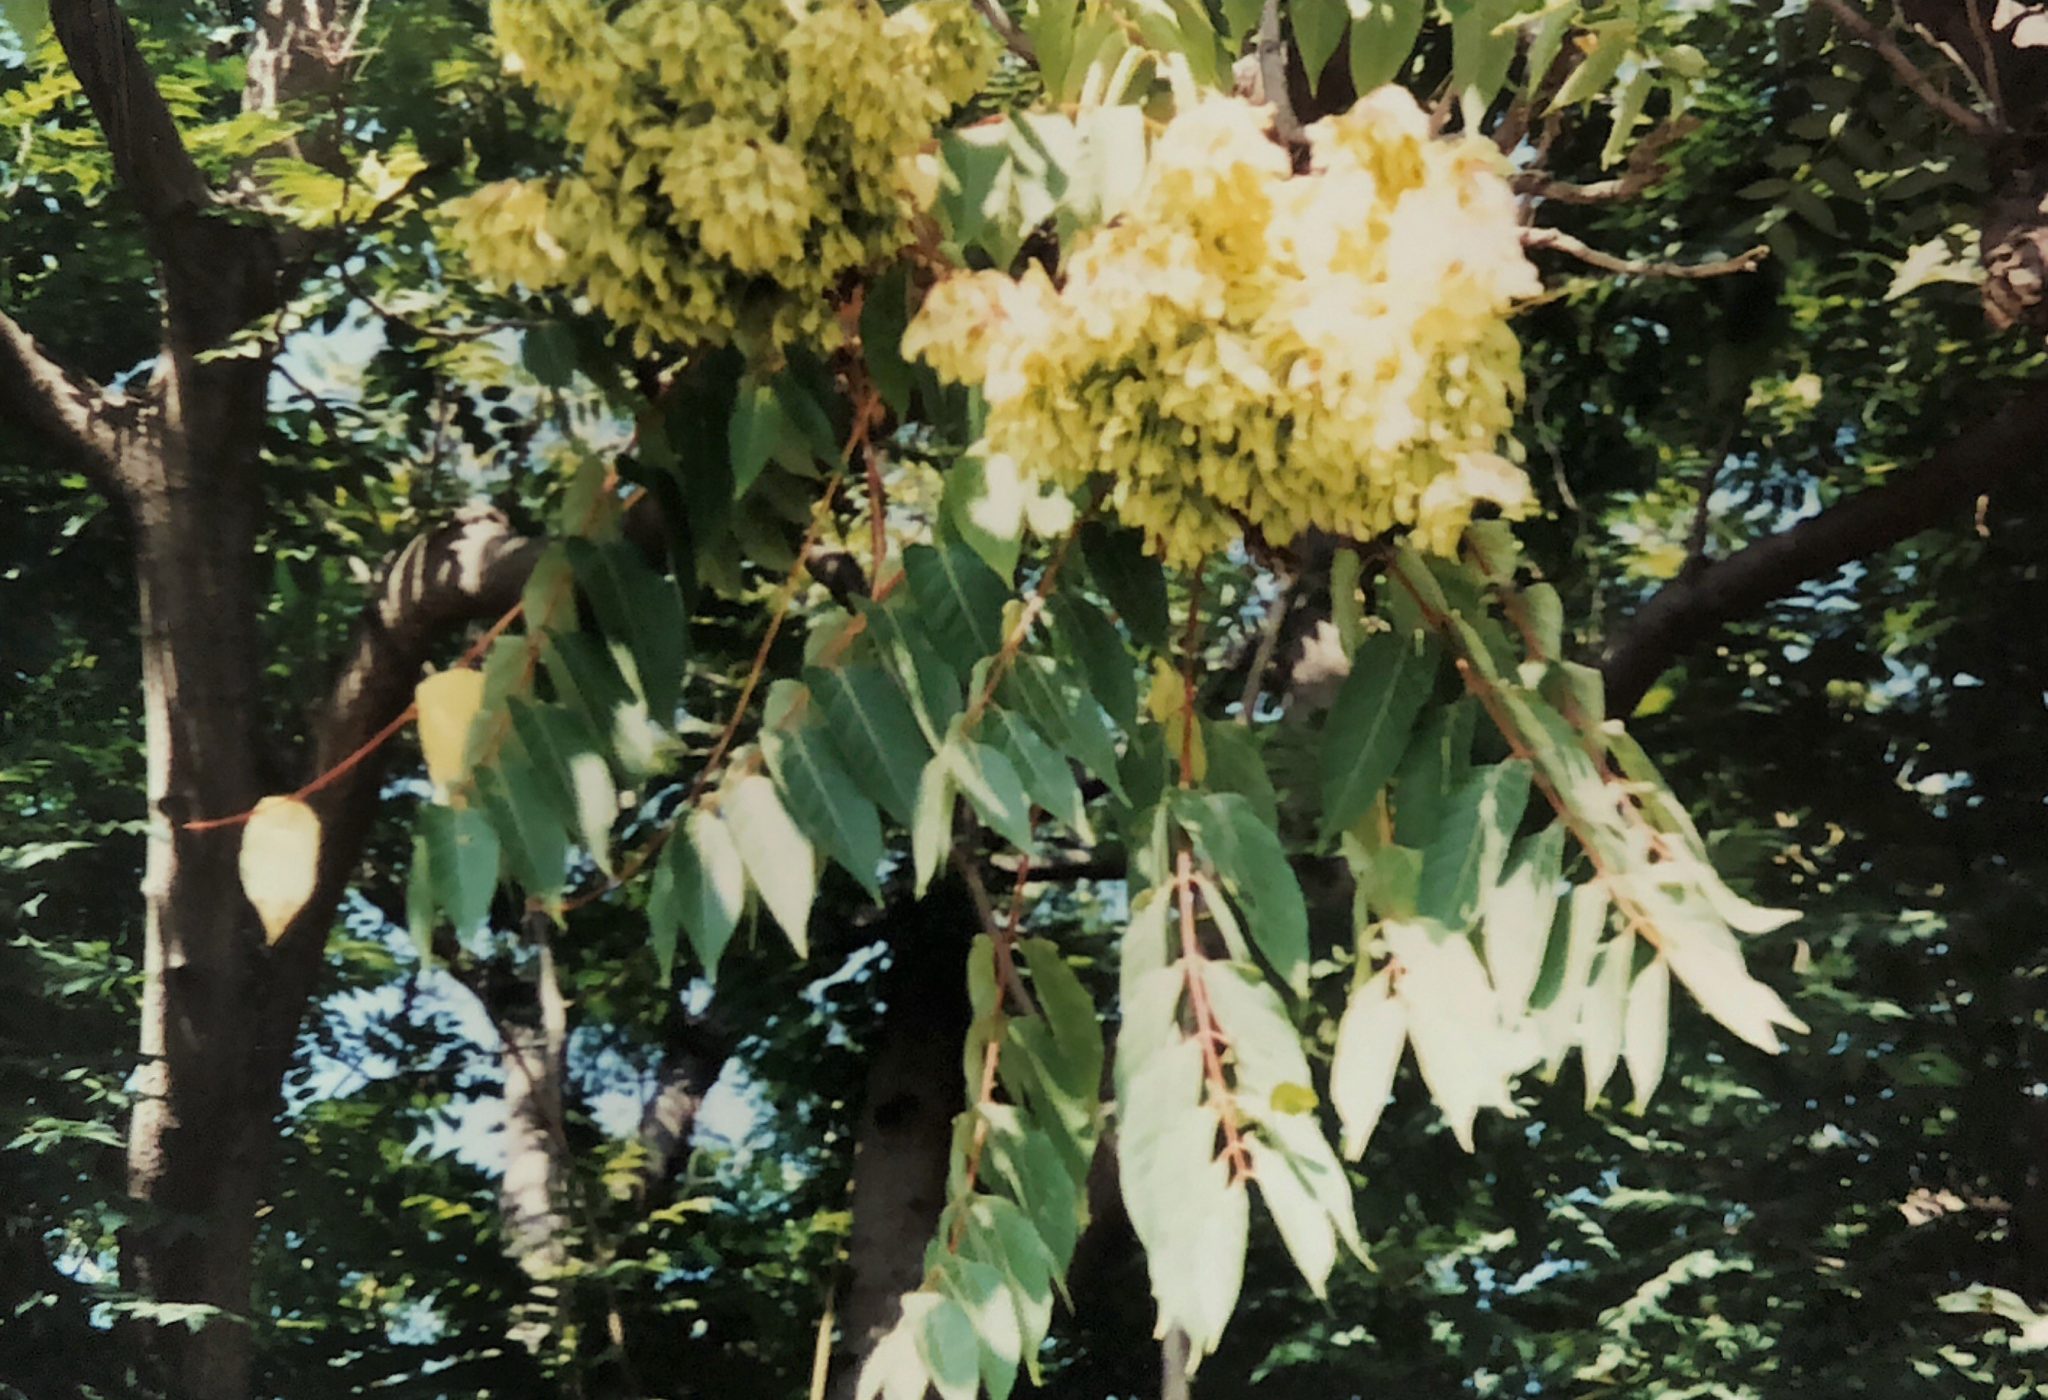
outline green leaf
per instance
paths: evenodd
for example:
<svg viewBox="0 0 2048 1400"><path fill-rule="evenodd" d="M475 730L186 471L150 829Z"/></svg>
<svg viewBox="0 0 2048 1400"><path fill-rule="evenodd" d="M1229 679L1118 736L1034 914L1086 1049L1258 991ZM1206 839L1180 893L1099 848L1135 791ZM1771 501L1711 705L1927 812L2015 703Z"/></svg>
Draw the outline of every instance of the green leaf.
<svg viewBox="0 0 2048 1400"><path fill-rule="evenodd" d="M1393 995L1391 973L1383 969L1354 991L1339 1024L1330 1073L1330 1095L1341 1125L1344 1157L1356 1162L1364 1151L1390 1096L1407 1039L1406 1003Z"/></svg>
<svg viewBox="0 0 2048 1400"><path fill-rule="evenodd" d="M1805 1033L1807 1026L1789 1010L1775 991L1752 976L1744 964L1738 943L1723 919L1699 897L1686 891L1672 892L1638 888L1634 900L1657 932L1672 972L1711 1016L1743 1039L1771 1054L1782 1049L1777 1027Z"/></svg>
<svg viewBox="0 0 2048 1400"><path fill-rule="evenodd" d="M468 937L486 925L499 871L500 843L486 815L474 808L459 808L432 804L420 812L420 832L429 869L434 904L447 913L458 937Z"/></svg>
<svg viewBox="0 0 2048 1400"><path fill-rule="evenodd" d="M1448 799L1438 831L1423 849L1422 873L1417 894L1417 913L1457 933L1470 929L1478 917L1481 896L1498 877L1527 803L1531 769L1525 760L1509 760L1474 772Z"/></svg>
<svg viewBox="0 0 2048 1400"><path fill-rule="evenodd" d="M1325 1296L1328 1277L1337 1257L1336 1227L1287 1157L1256 1135L1249 1140L1254 1180L1258 1183L1263 1201L1273 1217L1290 1256L1317 1299Z"/></svg>
<svg viewBox="0 0 2048 1400"><path fill-rule="evenodd" d="M511 871L528 895L544 901L559 894L565 885L569 850L562 824L530 765L508 760L496 768L478 770L474 777L476 791L498 835Z"/></svg>
<svg viewBox="0 0 2048 1400"><path fill-rule="evenodd" d="M1604 91L1615 76L1623 60L1635 46L1637 31L1634 22L1619 20L1587 26L1594 44L1562 85L1550 103L1550 110L1560 110L1589 101Z"/></svg>
<svg viewBox="0 0 2048 1400"><path fill-rule="evenodd" d="M785 809L772 781L758 774L749 774L730 785L723 794L721 807L748 877L800 957L808 957L808 920L816 889L816 867L814 849Z"/></svg>
<svg viewBox="0 0 2048 1400"><path fill-rule="evenodd" d="M1668 1049L1670 964L1656 956L1637 974L1629 990L1621 1049L1632 1087L1631 1112L1642 1113L1664 1073Z"/></svg>
<svg viewBox="0 0 2048 1400"><path fill-rule="evenodd" d="M909 320L907 264L898 263L867 284L862 301L860 321L861 346L869 378L890 409L900 418L909 414L915 372L901 354L901 341Z"/></svg>
<svg viewBox="0 0 2048 1400"><path fill-rule="evenodd" d="M1362 95L1397 79L1412 55L1425 18L1426 0L1352 0L1353 25L1351 31L1350 63L1354 89Z"/></svg>
<svg viewBox="0 0 2048 1400"><path fill-rule="evenodd" d="M926 1367L931 1383L943 1400L976 1400L980 1378L980 1347L973 1323L964 1309L951 1298L941 1297L936 1304L925 1310L918 1331L918 1352Z"/></svg>
<svg viewBox="0 0 2048 1400"><path fill-rule="evenodd" d="M1585 1080L1585 1106L1590 1111L1598 1102L1619 1061L1635 940L1633 935L1624 934L1607 943L1599 953L1580 1016L1580 1048Z"/></svg>
<svg viewBox="0 0 2048 1400"><path fill-rule="evenodd" d="M870 665L852 664L835 669L813 668L805 673L805 682L822 707L825 719L860 790L907 829L914 821L920 772L931 751L901 690L884 672Z"/></svg>
<svg viewBox="0 0 2048 1400"><path fill-rule="evenodd" d="M1099 1091L1105 1050L1103 1037L1094 1002L1052 942L1044 939L1025 939L1019 945L1032 979L1033 988L1060 1055L1062 1082L1072 1095L1093 1100Z"/></svg>
<svg viewBox="0 0 2048 1400"><path fill-rule="evenodd" d="M611 874L610 833L619 811L618 791L598 740L578 712L561 705L545 705L514 695L505 702L514 733L506 748L507 755L523 759L533 774L536 786L566 828L573 829L602 871ZM488 736L480 731L471 741L488 743Z"/></svg>
<svg viewBox="0 0 2048 1400"><path fill-rule="evenodd" d="M668 839L651 883L648 905L651 937L665 984L671 979L678 929L685 931L709 981L715 982L719 960L738 924L745 900L745 867L726 822L713 813L696 810Z"/></svg>
<svg viewBox="0 0 2048 1400"><path fill-rule="evenodd" d="M563 542L566 555L612 646L613 654L656 720L666 723L677 705L687 652L688 629L679 594L672 582L654 571L631 545L621 541L605 545L574 539Z"/></svg>
<svg viewBox="0 0 2048 1400"><path fill-rule="evenodd" d="M1021 1209L1011 1201L985 1195L975 1197L967 1209L967 1223L959 1254L991 1265L1004 1273L1018 1314L1024 1359L1035 1370L1037 1354L1048 1332L1052 1305L1053 1281L1060 1274L1060 1265Z"/></svg>
<svg viewBox="0 0 2048 1400"><path fill-rule="evenodd" d="M1351 22L1351 12L1346 0L1292 0L1287 13L1312 93L1319 90L1323 74Z"/></svg>
<svg viewBox="0 0 2048 1400"><path fill-rule="evenodd" d="M1137 712L1138 690L1134 660L1110 620L1090 602L1071 591L1055 591L1048 601L1055 634L1064 656L1087 678L1088 688L1116 724L1127 730L1132 727Z"/></svg>
<svg viewBox="0 0 2048 1400"><path fill-rule="evenodd" d="M1111 527L1092 521L1081 530L1080 547L1090 575L1138 646L1162 650L1167 646L1170 625L1164 572L1158 560L1145 552L1143 536L1136 530Z"/></svg>
<svg viewBox="0 0 2048 1400"><path fill-rule="evenodd" d="M576 340L571 328L557 321L547 321L529 330L521 340L521 358L523 366L544 387L560 389L569 385L577 367ZM25 0L6 0L10 10L23 4ZM45 0L27 0L31 4L41 4L47 13Z"/></svg>
<svg viewBox="0 0 2048 1400"><path fill-rule="evenodd" d="M1611 129L1600 156L1602 167L1612 167L1627 154L1633 142L1637 124L1662 75L1653 69L1645 67L1637 70L1622 86L1613 99Z"/></svg>
<svg viewBox="0 0 2048 1400"><path fill-rule="evenodd" d="M943 765L952 786L963 795L992 830L1020 851L1030 852L1036 847L1030 819L1030 802L1016 770L998 749L956 735L949 738L936 760Z"/></svg>
<svg viewBox="0 0 2048 1400"><path fill-rule="evenodd" d="M1322 747L1323 836L1326 841L1360 820L1399 766L1417 718L1435 683L1439 648L1430 634L1376 633L1361 644L1324 724Z"/></svg>
<svg viewBox="0 0 2048 1400"><path fill-rule="evenodd" d="M861 611L868 624L876 655L887 665L933 751L939 747L954 717L962 711L963 693L959 671L942 658L914 615L862 601Z"/></svg>
<svg viewBox="0 0 2048 1400"><path fill-rule="evenodd" d="M0 17L13 31L19 47L26 52L33 53L44 28L49 22L49 0L0 0Z"/></svg>
<svg viewBox="0 0 2048 1400"><path fill-rule="evenodd" d="M1388 946L1402 967L1395 993L1405 1005L1408 1034L1424 1084L1463 1149L1474 1151L1473 1124L1480 1108L1512 1108L1506 1057L1509 1047L1501 1032L1497 1006L1483 967L1468 938L1444 935L1427 925L1391 922L1383 926Z"/></svg>
<svg viewBox="0 0 2048 1400"><path fill-rule="evenodd" d="M433 887L433 876L425 835L416 831L413 840L412 861L408 871L406 891L406 923L417 953L424 964L431 961L434 929L436 925L438 900Z"/></svg>
<svg viewBox="0 0 2048 1400"><path fill-rule="evenodd" d="M1200 729L1207 758L1205 784L1211 791L1233 793L1245 799L1263 825L1278 830L1278 798L1258 734L1246 725L1202 719Z"/></svg>
<svg viewBox="0 0 2048 1400"><path fill-rule="evenodd" d="M945 475L941 507L942 519L998 577L1007 580L1015 574L1025 527L1025 507L1033 490L1009 458L987 460L978 456L961 457Z"/></svg>
<svg viewBox="0 0 2048 1400"><path fill-rule="evenodd" d="M1251 938L1295 995L1306 995L1308 982L1308 928L1306 907L1297 879L1277 836L1246 799L1234 794L1176 794L1174 816L1189 833L1201 855L1213 866L1220 882L1243 907Z"/></svg>
<svg viewBox="0 0 2048 1400"><path fill-rule="evenodd" d="M878 874L885 849L874 805L862 796L833 746L824 726L811 723L765 734L761 741L769 766L787 797L786 809L810 840L845 868L877 901L881 900Z"/></svg>
<svg viewBox="0 0 2048 1400"><path fill-rule="evenodd" d="M1095 840L1086 812L1083 796L1067 759L1051 748L1040 735L1013 712L997 708L988 711L984 727L996 747L1009 759L1020 776L1031 802L1068 827L1083 843Z"/></svg>
<svg viewBox="0 0 2048 1400"><path fill-rule="evenodd" d="M991 1265L954 1256L941 1263L936 1284L942 1293L957 1303L971 1323L976 1338L979 1376L992 1400L1006 1400L1013 1390L1021 1358L1022 1340L1017 1310L1004 1275Z"/></svg>
<svg viewBox="0 0 2048 1400"><path fill-rule="evenodd" d="M742 385L734 403L728 432L734 498L742 497L753 484L792 428L780 398L772 382L754 382Z"/></svg>
<svg viewBox="0 0 2048 1400"><path fill-rule="evenodd" d="M939 547L917 545L904 552L904 565L918 617L944 652L962 663L995 653L1003 643L1002 610L1011 593L1006 583L962 543Z"/></svg>
<svg viewBox="0 0 2048 1400"><path fill-rule="evenodd" d="M1469 697L1437 710L1421 727L1397 769L1393 794L1396 838L1401 845L1420 848L1436 829L1449 795L1467 775L1478 707Z"/></svg>
<svg viewBox="0 0 2048 1400"><path fill-rule="evenodd" d="M1100 705L1072 673L1047 656L1018 655L998 687L998 696L1004 705L1025 715L1053 744L1103 782L1120 798L1124 795L1114 734Z"/></svg>
<svg viewBox="0 0 2048 1400"><path fill-rule="evenodd" d="M1562 822L1556 822L1520 843L1506 875L1483 896L1483 943L1485 959L1505 1015L1518 1017L1527 1005L1542 971L1557 908L1566 830Z"/></svg>
<svg viewBox="0 0 2048 1400"><path fill-rule="evenodd" d="M1452 34L1452 61L1451 88L1460 101L1468 128L1477 130L1487 110L1503 86L1519 44L1519 33L1503 26L1521 6L1524 0L1443 0L1450 14Z"/></svg>
<svg viewBox="0 0 2048 1400"><path fill-rule="evenodd" d="M957 791L950 775L950 763L942 753L933 757L924 768L920 781L917 806L912 825L912 838L915 893L921 897L940 866L950 858L954 840L953 823Z"/></svg>
<svg viewBox="0 0 2048 1400"><path fill-rule="evenodd" d="M1544 1060L1544 1077L1554 1079L1570 1049L1578 1040L1578 1017L1609 911L1609 894L1604 883L1575 888L1566 906L1562 936L1554 930L1542 972L1529 1002Z"/></svg>

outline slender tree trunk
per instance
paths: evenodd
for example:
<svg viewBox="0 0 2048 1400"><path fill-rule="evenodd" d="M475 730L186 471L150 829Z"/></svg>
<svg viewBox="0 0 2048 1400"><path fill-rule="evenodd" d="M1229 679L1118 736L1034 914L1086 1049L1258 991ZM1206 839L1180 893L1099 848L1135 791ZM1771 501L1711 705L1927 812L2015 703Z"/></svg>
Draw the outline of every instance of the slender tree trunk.
<svg viewBox="0 0 2048 1400"><path fill-rule="evenodd" d="M900 1316L900 1295L921 1283L925 1253L944 1205L953 1120L965 1104L961 1046L968 1022L964 955L977 922L964 893L944 886L923 903L901 912L893 965L882 986L886 1004L857 1136L853 1176L853 1221L846 1278L839 1308L841 1335L833 1363L832 1400L852 1400L862 1362Z"/></svg>

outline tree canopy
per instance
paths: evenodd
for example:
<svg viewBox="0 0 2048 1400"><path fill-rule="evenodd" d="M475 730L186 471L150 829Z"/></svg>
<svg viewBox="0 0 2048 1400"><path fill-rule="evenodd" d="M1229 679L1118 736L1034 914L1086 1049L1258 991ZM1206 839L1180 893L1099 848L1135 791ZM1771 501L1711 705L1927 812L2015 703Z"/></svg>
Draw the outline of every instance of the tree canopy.
<svg viewBox="0 0 2048 1400"><path fill-rule="evenodd" d="M0 974L0 1395L28 1397L917 1396L1342 1394L2032 1396L2048 1381L2048 1004L2038 923L2048 661L2027 472L2048 429L2042 362L2048 11L2031 3L1250 0L405 0L16 0L0 46Z"/></svg>

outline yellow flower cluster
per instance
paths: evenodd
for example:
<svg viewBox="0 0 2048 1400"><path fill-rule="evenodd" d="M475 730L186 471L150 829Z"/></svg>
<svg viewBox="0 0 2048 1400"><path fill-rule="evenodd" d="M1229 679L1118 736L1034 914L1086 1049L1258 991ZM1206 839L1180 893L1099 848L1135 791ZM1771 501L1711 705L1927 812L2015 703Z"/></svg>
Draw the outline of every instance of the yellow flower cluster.
<svg viewBox="0 0 2048 1400"><path fill-rule="evenodd" d="M953 277L933 288L903 344L949 380L980 385L988 407L982 452L1005 455L1071 490L1102 474L1115 507L1168 561L1185 566L1232 543L1245 528L1282 545L1312 525L1361 539L1405 526L1421 548L1450 553L1479 501L1521 513L1531 501L1524 473L1501 452L1522 388L1518 345L1505 316L1540 287L1520 248L1514 204L1496 151L1481 139L1436 139L1412 97L1390 87L1309 128L1310 170L1298 176L1269 133L1266 110L1235 99L1209 99L1174 116L1155 143L1140 191L1119 220L1082 236L1056 283L1035 265L1019 280L993 271Z"/></svg>
<svg viewBox="0 0 2048 1400"><path fill-rule="evenodd" d="M501 181L453 204L453 233L481 275L502 285L578 288L644 351L655 343L739 346L762 359L799 340L830 348L839 333L831 302L849 276L884 262L909 242L915 161L941 118L976 92L994 67L997 46L966 0L924 0L891 16L863 0L640 0L620 8L589 0L492 0L492 20L508 66L562 116L581 169L560 181Z"/></svg>

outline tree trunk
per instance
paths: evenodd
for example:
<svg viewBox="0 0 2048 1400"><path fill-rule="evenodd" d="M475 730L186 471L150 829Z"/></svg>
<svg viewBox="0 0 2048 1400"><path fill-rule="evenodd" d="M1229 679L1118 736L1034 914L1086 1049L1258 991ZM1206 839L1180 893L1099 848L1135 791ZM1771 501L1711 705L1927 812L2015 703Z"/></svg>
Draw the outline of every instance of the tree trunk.
<svg viewBox="0 0 2048 1400"><path fill-rule="evenodd" d="M836 1400L853 1400L861 1364L900 1315L900 1295L920 1285L924 1256L944 1206L953 1120L965 1105L961 1047L968 1023L964 957L977 920L962 891L944 886L923 903L901 912L891 968L882 988L886 1003L856 1141L852 1191L853 1221L830 1395Z"/></svg>

